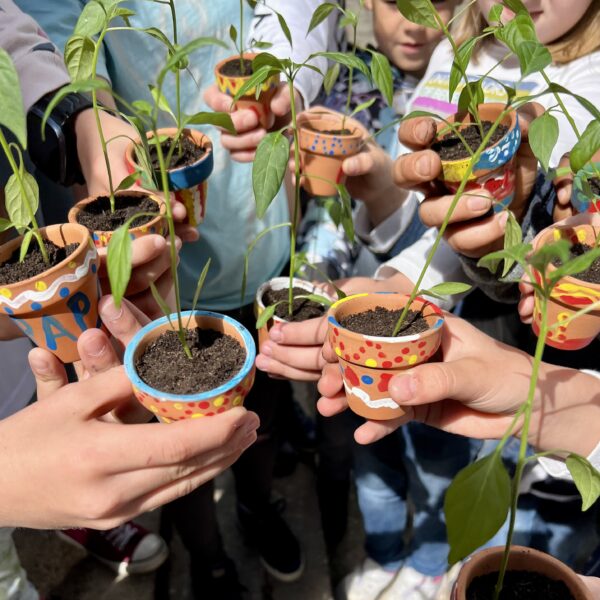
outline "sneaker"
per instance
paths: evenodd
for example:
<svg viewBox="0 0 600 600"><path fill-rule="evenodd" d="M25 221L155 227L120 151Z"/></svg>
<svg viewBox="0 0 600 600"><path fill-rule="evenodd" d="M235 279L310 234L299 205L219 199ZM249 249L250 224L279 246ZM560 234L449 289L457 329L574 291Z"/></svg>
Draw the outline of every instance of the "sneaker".
<svg viewBox="0 0 600 600"><path fill-rule="evenodd" d="M66 541L85 550L117 573L131 575L152 572L162 565L168 555L168 549L164 540L159 536L150 532L133 521L129 521L115 528L104 531L89 529L69 529L56 532L59 536Z"/></svg>
<svg viewBox="0 0 600 600"><path fill-rule="evenodd" d="M376 562L369 558L365 558L362 564L344 578L338 585L336 591L336 600L375 600L379 598L381 593L385 591L392 582L396 574L395 572L386 570Z"/></svg>
<svg viewBox="0 0 600 600"><path fill-rule="evenodd" d="M402 567L394 579L392 583L380 597L379 600L449 600L454 579L457 577L461 564L458 564L453 566L449 572L439 576L428 576L421 573L409 566Z"/></svg>
<svg viewBox="0 0 600 600"><path fill-rule="evenodd" d="M292 582L300 578L304 569L304 558L298 541L280 514L286 505L284 499L268 504L262 511L252 512L239 502L237 506L239 525L247 543L257 548L264 568L276 579L283 582Z"/></svg>
<svg viewBox="0 0 600 600"><path fill-rule="evenodd" d="M227 558L222 562L214 565L208 568L203 564L197 565L192 557L191 578L193 596L194 600L243 600L245 588L239 582L237 571L233 562Z"/></svg>

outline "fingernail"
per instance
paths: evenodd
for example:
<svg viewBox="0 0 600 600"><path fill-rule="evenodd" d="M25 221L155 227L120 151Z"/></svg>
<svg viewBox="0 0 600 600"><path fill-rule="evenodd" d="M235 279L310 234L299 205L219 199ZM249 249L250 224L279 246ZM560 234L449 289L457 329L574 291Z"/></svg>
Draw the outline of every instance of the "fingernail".
<svg viewBox="0 0 600 600"><path fill-rule="evenodd" d="M166 241L163 237L159 236L156 236L154 240L154 244L156 249L163 249L165 246Z"/></svg>
<svg viewBox="0 0 600 600"><path fill-rule="evenodd" d="M273 353L273 349L270 343L269 342L265 342L260 348L260 353L267 356L271 357Z"/></svg>
<svg viewBox="0 0 600 600"><path fill-rule="evenodd" d="M175 241L176 249L179 251L181 249L182 245L182 240L178 237L176 237Z"/></svg>
<svg viewBox="0 0 600 600"><path fill-rule="evenodd" d="M505 230L507 222L509 217L509 213L507 211L503 211L500 215L498 221L501 230Z"/></svg>
<svg viewBox="0 0 600 600"><path fill-rule="evenodd" d="M114 302L114 300L111 295L106 302L105 301L100 310L101 317L103 321L115 321L121 318L123 314L123 307L117 307Z"/></svg>
<svg viewBox="0 0 600 600"><path fill-rule="evenodd" d="M472 211L479 211L488 210L491 205L491 201L489 198L482 196L473 196L468 198L467 203L467 207Z"/></svg>
<svg viewBox="0 0 600 600"><path fill-rule="evenodd" d="M423 177L426 177L430 175L430 161L428 155L423 155L417 159L415 166L415 170L417 174Z"/></svg>
<svg viewBox="0 0 600 600"><path fill-rule="evenodd" d="M105 350L107 346L106 341L101 335L96 335L85 341L85 352L89 355L95 357L102 355Z"/></svg>
<svg viewBox="0 0 600 600"><path fill-rule="evenodd" d="M394 400L399 403L407 402L413 399L416 394L416 383L414 379L410 374L405 376L399 376L390 381L389 390Z"/></svg>
<svg viewBox="0 0 600 600"><path fill-rule="evenodd" d="M51 371L50 366L47 360L35 353L30 355L29 360L30 365L34 373L42 375L47 374Z"/></svg>
<svg viewBox="0 0 600 600"><path fill-rule="evenodd" d="M431 133L431 129L432 125L430 121L423 121L419 123L415 129L415 136L417 141L424 144L430 141Z"/></svg>
<svg viewBox="0 0 600 600"><path fill-rule="evenodd" d="M269 367L271 361L265 356L264 356L260 354L256 357L256 359L255 363L257 368L263 371L268 371Z"/></svg>
<svg viewBox="0 0 600 600"><path fill-rule="evenodd" d="M347 175L351 176L356 172L357 168L357 161L353 159L347 159L344 164L344 170Z"/></svg>
<svg viewBox="0 0 600 600"><path fill-rule="evenodd" d="M269 335L270 339L276 343L282 343L283 341L283 334L279 327L275 327L270 330Z"/></svg>

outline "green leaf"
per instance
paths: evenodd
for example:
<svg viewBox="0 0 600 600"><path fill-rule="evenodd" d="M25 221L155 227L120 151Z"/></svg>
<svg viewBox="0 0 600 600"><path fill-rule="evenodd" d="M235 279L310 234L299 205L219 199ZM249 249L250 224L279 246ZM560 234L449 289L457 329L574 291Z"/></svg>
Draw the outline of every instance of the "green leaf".
<svg viewBox="0 0 600 600"><path fill-rule="evenodd" d="M196 125L204 125L206 124L215 126L226 130L230 133L235 135L237 133L230 115L231 114L219 112L199 112L191 116L187 116L184 120L185 125L193 124Z"/></svg>
<svg viewBox="0 0 600 600"><path fill-rule="evenodd" d="M570 256L570 248L571 244L566 239L562 239L549 244L546 244L537 249L535 253L531 254L528 258L528 263L541 273L546 273L549 264L558 259L563 264L568 263Z"/></svg>
<svg viewBox="0 0 600 600"><path fill-rule="evenodd" d="M163 93L154 85L150 84L148 87L153 98L156 104L160 110L167 113L172 116L175 121L176 119L174 113L169 105L167 100Z"/></svg>
<svg viewBox="0 0 600 600"><path fill-rule="evenodd" d="M522 78L526 77L534 73L541 71L552 63L552 58L550 52L544 45L537 41L533 42L524 42L519 45L517 54L521 67Z"/></svg>
<svg viewBox="0 0 600 600"><path fill-rule="evenodd" d="M334 63L328 70L324 78L323 83L323 87L326 94L330 95L333 88L339 76L340 68L340 63Z"/></svg>
<svg viewBox="0 0 600 600"><path fill-rule="evenodd" d="M27 144L27 129L19 78L10 56L4 49L0 48L0 91L0 125L5 127L14 134L21 146L26 150Z"/></svg>
<svg viewBox="0 0 600 600"><path fill-rule="evenodd" d="M459 111L466 111L474 116L478 115L478 106L485 102L485 95L481 83L482 79L466 83L460 94L458 103Z"/></svg>
<svg viewBox="0 0 600 600"><path fill-rule="evenodd" d="M253 73L245 83L240 88L233 98L233 102L235 102L255 88L257 88L276 72L271 66L265 65Z"/></svg>
<svg viewBox="0 0 600 600"><path fill-rule="evenodd" d="M123 179L114 190L115 192L127 189L134 185L140 177L141 173L140 171L136 171Z"/></svg>
<svg viewBox="0 0 600 600"><path fill-rule="evenodd" d="M237 41L238 33L237 35L237 30L233 24L232 23L229 30L229 34L230 38L234 45L236 45Z"/></svg>
<svg viewBox="0 0 600 600"><path fill-rule="evenodd" d="M19 262L22 262L27 254L29 247L34 235L33 230L29 230L25 232L23 239L21 243L19 259Z"/></svg>
<svg viewBox="0 0 600 600"><path fill-rule="evenodd" d="M191 311L195 310L207 276L210 266L211 262L211 258L209 257L205 264L203 269L198 280L191 307ZM188 321L188 327L189 325L189 319Z"/></svg>
<svg viewBox="0 0 600 600"><path fill-rule="evenodd" d="M317 7L313 14L307 31L307 35L315 28L323 22L330 15L333 10L340 8L337 4L332 3L328 2L324 2Z"/></svg>
<svg viewBox="0 0 600 600"><path fill-rule="evenodd" d="M283 16L279 12L275 11L281 29L289 43L293 49L293 43L291 33L287 24Z"/></svg>
<svg viewBox="0 0 600 600"><path fill-rule="evenodd" d="M252 181L256 205L256 211L258 219L262 218L281 187L289 159L289 143L286 137L280 132L276 131L267 134L261 141L258 146L252 168Z"/></svg>
<svg viewBox="0 0 600 600"><path fill-rule="evenodd" d="M503 464L499 453L494 452L461 470L451 483L445 495L444 508L446 518L448 541L450 545L449 563L453 564L465 558L487 541L497 532L506 519L510 505L510 492L511 484L509 476Z"/></svg>
<svg viewBox="0 0 600 600"><path fill-rule="evenodd" d="M383 54L371 50L372 57L371 66L371 76L374 83L383 96L389 106L393 105L393 77L389 61Z"/></svg>
<svg viewBox="0 0 600 600"><path fill-rule="evenodd" d="M573 148L569 156L571 169L576 173L585 166L600 147L600 122L593 120L588 125L578 141Z"/></svg>
<svg viewBox="0 0 600 600"><path fill-rule="evenodd" d="M7 219L3 218L0 218L0 232L3 232L13 227L13 225L11 221Z"/></svg>
<svg viewBox="0 0 600 600"><path fill-rule="evenodd" d="M576 454L570 454L566 460L566 465L582 498L582 511L587 511L596 501L600 495L600 473L590 463L587 459Z"/></svg>
<svg viewBox="0 0 600 600"><path fill-rule="evenodd" d="M472 55L473 49L480 38L471 38L464 42L459 48L454 58L450 73L449 82L449 101L451 102L455 92L461 80L465 78L466 71Z"/></svg>
<svg viewBox="0 0 600 600"><path fill-rule="evenodd" d="M323 57L334 62L337 62L345 66L359 71L368 78L370 78L370 73L365 63L359 58L350 54L346 54L339 52L328 52L327 51L314 53L308 58Z"/></svg>
<svg viewBox="0 0 600 600"><path fill-rule="evenodd" d="M25 171L21 162L20 176L13 173L10 177L5 187L5 203L8 216L15 228L21 231L30 225L31 221L31 213L35 214L38 208L39 202L39 192L38 185L34 177ZM19 181L20 177L23 187L22 189Z"/></svg>
<svg viewBox="0 0 600 600"><path fill-rule="evenodd" d="M520 225L511 211L508 211L508 218L505 231L504 240L504 248L508 249L519 246L522 242L522 230ZM509 273L516 261L514 258L504 258L504 263L502 277L505 277Z"/></svg>
<svg viewBox="0 0 600 600"><path fill-rule="evenodd" d="M478 261L477 266L489 269L492 273L496 273L500 261L508 259L518 263L521 265L525 265L527 256L531 252L532 248L531 244L521 244L499 251L493 252L483 257Z"/></svg>
<svg viewBox="0 0 600 600"><path fill-rule="evenodd" d="M472 286L468 284L460 282L446 282L441 284L436 285L431 288L427 290L422 290L418 293L427 295L431 293L431 294L441 296L448 296L462 293L466 292L470 290Z"/></svg>
<svg viewBox="0 0 600 600"><path fill-rule="evenodd" d="M68 39L65 48L64 56L66 65L73 82L91 79L93 72L93 62L95 47L95 43L90 37L75 35Z"/></svg>
<svg viewBox="0 0 600 600"><path fill-rule="evenodd" d="M335 184L341 201L341 223L346 235L351 243L354 243L355 236L353 219L352 216L352 210L351 197L345 185L340 183L341 184Z"/></svg>
<svg viewBox="0 0 600 600"><path fill-rule="evenodd" d="M89 1L91 2L86 3L77 21L74 31L73 30L74 35L91 38L99 33L103 28L107 18L107 16L102 6L94 0Z"/></svg>
<svg viewBox="0 0 600 600"><path fill-rule="evenodd" d="M495 23L500 21L500 18L503 11L503 6L500 4L494 4L490 10L488 15L487 22L490 23Z"/></svg>
<svg viewBox="0 0 600 600"><path fill-rule="evenodd" d="M266 307L265 308L258 318L256 322L256 329L262 328L269 320L273 318L276 309L278 305L284 301L279 302L274 304Z"/></svg>
<svg viewBox="0 0 600 600"><path fill-rule="evenodd" d="M258 0L246 0L246 1L250 7L250 8L254 10L256 7L258 3Z"/></svg>
<svg viewBox="0 0 600 600"><path fill-rule="evenodd" d="M323 202L323 204L334 224L338 227L341 223L342 212L342 208L340 202L335 198L326 198Z"/></svg>
<svg viewBox="0 0 600 600"><path fill-rule="evenodd" d="M534 154L546 172L548 171L550 158L557 141L559 133L558 121L551 113L545 112L530 124L528 137L530 146Z"/></svg>
<svg viewBox="0 0 600 600"><path fill-rule="evenodd" d="M227 49L227 45L223 41L213 37L200 37L178 48L177 50L169 59L159 74L159 81L162 81L168 72L174 68L176 68L182 59L186 58L191 54L201 48L213 45Z"/></svg>
<svg viewBox="0 0 600 600"><path fill-rule="evenodd" d="M321 305L327 307L331 306L332 302L330 299L318 294L302 294L304 295L295 296L295 298L306 299Z"/></svg>
<svg viewBox="0 0 600 600"><path fill-rule="evenodd" d="M273 44L269 42L261 41L254 41L252 44L253 47L259 49L267 49L272 48Z"/></svg>
<svg viewBox="0 0 600 600"><path fill-rule="evenodd" d="M275 70L283 70L283 65L282 60L272 54L267 52L263 52L258 55L253 59L252 64L252 68L254 74L256 72L264 66L268 66Z"/></svg>
<svg viewBox="0 0 600 600"><path fill-rule="evenodd" d="M354 109L349 116L352 117L357 114L369 108L375 103L377 99L375 98L371 98L371 99L364 102L360 104L356 107Z"/></svg>
<svg viewBox="0 0 600 600"><path fill-rule="evenodd" d="M151 293L156 303L159 307L162 313L167 317L170 324L172 328L174 328L170 316L172 312L171 308L160 294L154 282L150 282Z"/></svg>
<svg viewBox="0 0 600 600"><path fill-rule="evenodd" d="M129 233L129 223L126 223L114 231L109 241L107 255L107 268L111 290L114 300L116 306L119 307L128 285L131 275L132 242Z"/></svg>
<svg viewBox="0 0 600 600"><path fill-rule="evenodd" d="M151 116L153 112L153 107L148 101L144 100L134 100L131 104L134 109L140 113L145 116Z"/></svg>
<svg viewBox="0 0 600 600"><path fill-rule="evenodd" d="M583 254L574 258L568 260L551 273L548 273L548 278L552 281L557 281L561 278L567 275L576 275L589 269L596 259L600 258L600 247L596 247Z"/></svg>
<svg viewBox="0 0 600 600"><path fill-rule="evenodd" d="M433 29L439 30L439 25L435 16L435 9L430 0L396 0L397 7L403 16L411 22Z"/></svg>
<svg viewBox="0 0 600 600"><path fill-rule="evenodd" d="M145 28L139 28L141 29L133 28L137 31L140 31L147 34L163 43L169 50L173 54L177 50L165 34L159 29L155 27L147 27Z"/></svg>

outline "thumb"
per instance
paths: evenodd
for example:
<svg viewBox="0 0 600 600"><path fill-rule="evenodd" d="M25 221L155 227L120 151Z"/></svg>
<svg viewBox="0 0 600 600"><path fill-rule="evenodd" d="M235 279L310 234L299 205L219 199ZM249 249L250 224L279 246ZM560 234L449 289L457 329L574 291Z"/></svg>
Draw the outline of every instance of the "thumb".
<svg viewBox="0 0 600 600"><path fill-rule="evenodd" d="M327 328L327 320L325 316L324 317L311 319L300 323L275 324L269 332L270 339L278 344L300 346L309 346L322 345L325 340Z"/></svg>
<svg viewBox="0 0 600 600"><path fill-rule="evenodd" d="M121 405L130 401L133 394L132 387L123 367L119 366L99 373L77 383L72 384L68 387L74 404L83 416L90 419L102 417Z"/></svg>
<svg viewBox="0 0 600 600"><path fill-rule="evenodd" d="M28 360L36 381L37 393L37 398L40 402L46 400L49 396L63 387L68 383L67 375L63 364L51 353L47 350L40 348L34 348L29 353Z"/></svg>

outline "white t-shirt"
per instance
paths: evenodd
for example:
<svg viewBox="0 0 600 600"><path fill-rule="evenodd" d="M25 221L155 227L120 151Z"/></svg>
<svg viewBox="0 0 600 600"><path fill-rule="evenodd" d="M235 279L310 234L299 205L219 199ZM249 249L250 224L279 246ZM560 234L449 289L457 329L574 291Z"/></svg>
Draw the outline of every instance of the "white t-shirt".
<svg viewBox="0 0 600 600"><path fill-rule="evenodd" d="M32 397L35 390L35 381L27 360L27 355L32 346L28 338L20 338L9 341L0 341L0 364L2 365L0 377L0 420L12 415L26 406Z"/></svg>

